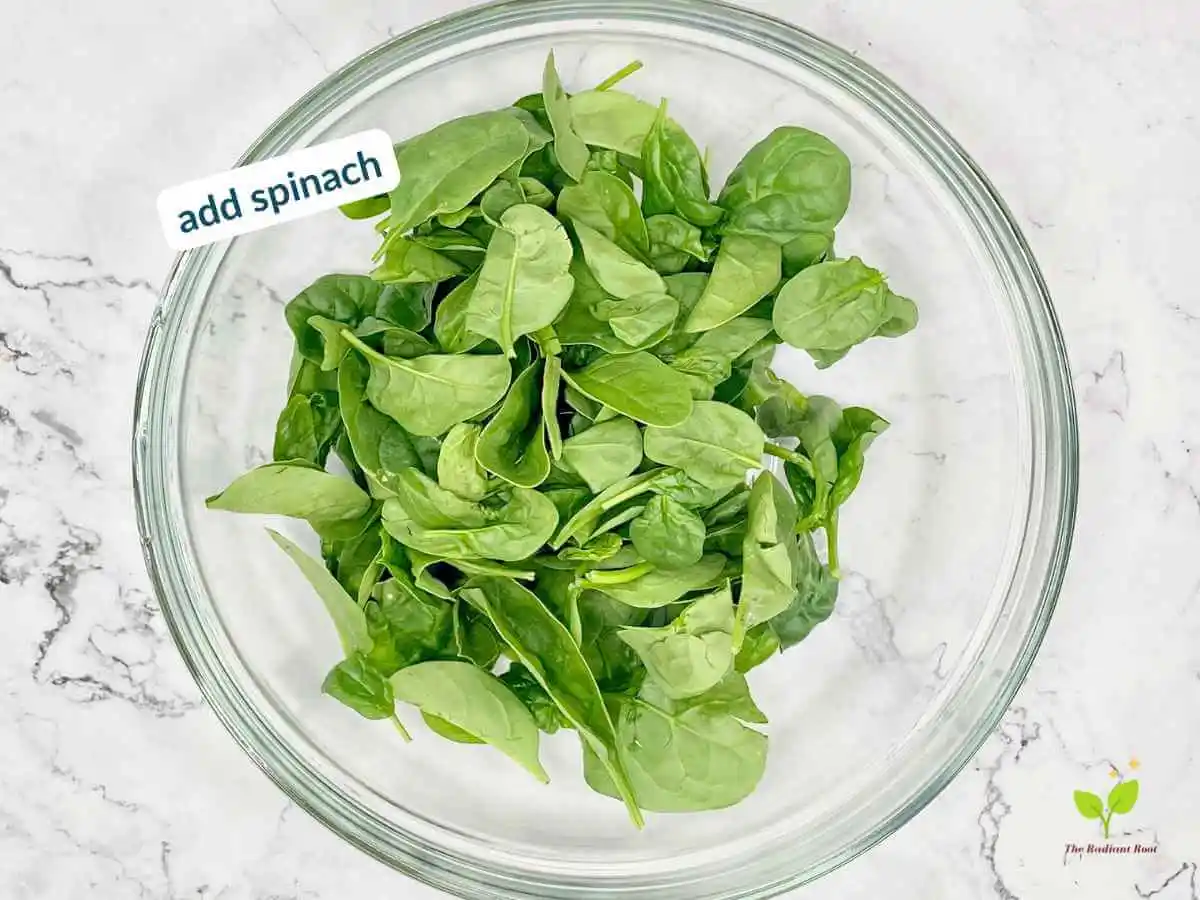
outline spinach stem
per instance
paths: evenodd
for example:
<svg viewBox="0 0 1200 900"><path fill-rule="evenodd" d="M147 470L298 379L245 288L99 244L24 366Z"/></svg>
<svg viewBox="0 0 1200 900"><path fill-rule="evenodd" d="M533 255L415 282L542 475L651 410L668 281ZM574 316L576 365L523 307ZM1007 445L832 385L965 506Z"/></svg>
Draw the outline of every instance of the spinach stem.
<svg viewBox="0 0 1200 900"><path fill-rule="evenodd" d="M403 739L406 743L410 743L412 739L410 734L405 727L396 714L393 711L392 719L393 723Z"/></svg>
<svg viewBox="0 0 1200 900"><path fill-rule="evenodd" d="M767 441L764 445L764 452L769 455L794 464L810 477L814 477L814 473L811 461L802 454L790 450Z"/></svg>
<svg viewBox="0 0 1200 900"><path fill-rule="evenodd" d="M838 510L834 509L829 515L825 527L827 542L828 568L832 577L840 580L840 568L838 554Z"/></svg>
<svg viewBox="0 0 1200 900"><path fill-rule="evenodd" d="M639 60L635 60L613 74L600 83L595 89L597 91L605 91L615 86L644 67L644 63Z"/></svg>

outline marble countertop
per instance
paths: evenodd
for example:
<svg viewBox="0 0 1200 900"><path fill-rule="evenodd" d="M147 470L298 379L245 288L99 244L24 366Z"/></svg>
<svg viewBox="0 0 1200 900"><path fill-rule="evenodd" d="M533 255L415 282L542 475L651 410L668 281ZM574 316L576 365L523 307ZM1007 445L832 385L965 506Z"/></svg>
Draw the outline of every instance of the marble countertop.
<svg viewBox="0 0 1200 900"><path fill-rule="evenodd" d="M436 897L337 840L282 796L236 747L198 698L149 592L132 513L128 450L133 382L146 326L172 256L158 229L153 200L162 187L228 166L286 104L359 51L432 15L471 5L463 0L337 3L332 0L212 0L206 3L71 3L56 0L12 10L0 41L0 606L0 891L7 900L338 900L349 897ZM1196 900L1200 895L1200 774L1200 407L1200 302L1192 267L1200 240L1197 11L1187 0L1130 5L1112 0L997 0L983 5L934 0L746 4L789 18L864 56L926 105L984 166L1025 228L1052 288L1069 345L1082 430L1082 492L1074 555L1058 612L1030 677L998 730L954 783L907 827L861 859L802 892L807 899ZM1137 771L1143 795L1124 829L1157 852L1136 856L1072 858L1065 846L1090 834L1068 800L1072 788L1106 791L1112 769Z"/></svg>

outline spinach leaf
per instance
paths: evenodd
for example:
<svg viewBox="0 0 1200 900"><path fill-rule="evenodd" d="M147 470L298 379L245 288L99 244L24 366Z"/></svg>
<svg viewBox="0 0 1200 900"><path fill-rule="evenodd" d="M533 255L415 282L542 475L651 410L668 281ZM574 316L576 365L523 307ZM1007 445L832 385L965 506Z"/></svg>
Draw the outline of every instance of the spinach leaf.
<svg viewBox="0 0 1200 900"><path fill-rule="evenodd" d="M550 458L546 445L545 431L541 411L541 380L544 364L540 361L526 369L515 379L499 410L482 430L476 448L476 458L480 465L503 480L520 487L532 488L542 483L550 473Z"/></svg>
<svg viewBox="0 0 1200 900"><path fill-rule="evenodd" d="M780 641L770 623L765 623L748 630L743 638L742 645L736 656L734 665L735 671L744 674L764 663L781 650Z"/></svg>
<svg viewBox="0 0 1200 900"><path fill-rule="evenodd" d="M835 351L847 349L872 336L888 320L887 289L881 273L864 265L858 257L847 260L820 263L802 271L783 286L776 300L773 315L774 327L784 341L799 349L814 351Z"/></svg>
<svg viewBox="0 0 1200 900"><path fill-rule="evenodd" d="M574 540L581 545L587 543L593 531L605 513L638 496L651 490L657 480L661 479L668 470L656 469L630 476L607 487L581 508L563 526L551 543L552 549L558 549L569 540Z"/></svg>
<svg viewBox="0 0 1200 900"><path fill-rule="evenodd" d="M473 663L482 670L491 671L502 653L501 639L492 626L488 618L465 601L457 598L454 602L453 635L453 646L457 656ZM526 703L526 697L510 683L506 681L522 701ZM541 725L541 720L535 710L535 717Z"/></svg>
<svg viewBox="0 0 1200 900"><path fill-rule="evenodd" d="M706 529L704 523L696 513L668 496L658 495L650 500L638 517L631 522L630 533L632 543L644 560L660 568L681 568L697 564L703 555Z"/></svg>
<svg viewBox="0 0 1200 900"><path fill-rule="evenodd" d="M512 759L544 783L550 781L538 758L538 728L531 713L502 681L469 663L456 661L430 661L402 669L390 677L395 698L417 706L423 713L447 722L478 740L490 744Z"/></svg>
<svg viewBox="0 0 1200 900"><path fill-rule="evenodd" d="M643 609L659 608L677 602L689 593L711 587L720 578L725 566L725 558L717 554L705 555L697 564L681 569L657 569L647 563L621 570L591 571L582 578L587 587L605 594L613 599L630 606Z"/></svg>
<svg viewBox="0 0 1200 900"><path fill-rule="evenodd" d="M650 249L648 226L631 187L615 175L600 171L589 170L585 172L579 184L564 188L558 196L557 211L559 216L577 225L581 224L599 233L635 259L645 259Z"/></svg>
<svg viewBox="0 0 1200 900"><path fill-rule="evenodd" d="M519 663L514 663L499 678L532 715L538 729L548 734L552 734L564 727L571 727L550 697L526 667Z"/></svg>
<svg viewBox="0 0 1200 900"><path fill-rule="evenodd" d="M570 99L572 122L575 131L588 145L614 150L632 157L640 157L647 137L658 116L657 108L629 94L614 90L595 90L574 94Z"/></svg>
<svg viewBox="0 0 1200 900"><path fill-rule="evenodd" d="M366 658L385 678L415 663L447 655L452 645L452 604L418 588L406 572L395 571L392 578L376 587L373 598L363 609L373 644Z"/></svg>
<svg viewBox="0 0 1200 900"><path fill-rule="evenodd" d="M381 194L339 206L339 210L348 218L358 220L372 218L390 210L390 201L387 194Z"/></svg>
<svg viewBox="0 0 1200 900"><path fill-rule="evenodd" d="M223 491L206 499L207 508L235 512L284 516L307 519L319 532L324 526L358 519L370 508L370 497L352 481L326 472L301 459L261 465L236 479Z"/></svg>
<svg viewBox="0 0 1200 900"><path fill-rule="evenodd" d="M351 353L344 357L338 371L339 402L342 420L357 464L363 471L372 495L376 497L389 497L391 480L403 469L420 465L420 460L411 438L402 426L370 405L365 398L370 372L368 364L357 354Z"/></svg>
<svg viewBox="0 0 1200 900"><path fill-rule="evenodd" d="M643 209L646 215L676 214L695 225L708 227L718 224L724 211L709 201L707 179L700 154L695 144L683 129L669 120L666 115L667 105L665 99L660 105L655 121L648 134L641 150L642 167L644 182Z"/></svg>
<svg viewBox="0 0 1200 900"><path fill-rule="evenodd" d="M743 723L766 721L751 699L743 677L735 672L710 692L684 700L671 700L652 682L647 682L637 697L617 701L616 725L617 737L637 801L644 809L662 812L686 812L726 808L739 802L755 789L765 770L767 737ZM591 788L612 797L615 792L604 771L585 753L585 775Z"/></svg>
<svg viewBox="0 0 1200 900"><path fill-rule="evenodd" d="M480 202L480 210L484 218L495 227L500 227L502 217L510 208L526 203L525 192L518 182L507 180L500 180L491 186L484 194Z"/></svg>
<svg viewBox="0 0 1200 900"><path fill-rule="evenodd" d="M698 340L668 360L671 368L687 376L695 399L711 399L717 387L731 377L733 364L772 334L772 324L768 321L748 316L742 316L701 334Z"/></svg>
<svg viewBox="0 0 1200 900"><path fill-rule="evenodd" d="M476 286L467 303L465 325L469 331L491 338L511 357L516 337L545 328L557 318L572 294L574 280L568 272L573 250L563 227L549 212L529 204L522 204L506 210L492 239Z"/></svg>
<svg viewBox="0 0 1200 900"><path fill-rule="evenodd" d="M562 466L582 478L593 492L598 493L627 477L638 467L643 457L641 431L634 422L624 417L618 417L593 426L566 440L563 444Z"/></svg>
<svg viewBox="0 0 1200 900"><path fill-rule="evenodd" d="M667 427L683 423L692 412L692 398L685 378L648 353L638 352L623 356L605 356L580 371L564 371L564 378L581 393L627 417L646 424Z"/></svg>
<svg viewBox="0 0 1200 900"><path fill-rule="evenodd" d="M372 279L387 284L434 284L451 279L463 273L463 268L452 259L414 240L402 238L389 241L381 262L371 274Z"/></svg>
<svg viewBox="0 0 1200 900"><path fill-rule="evenodd" d="M832 613L836 602L839 582L817 558L810 533L802 533L795 538L801 566L795 595L789 607L768 623L777 637L781 648L785 650L804 640L817 626L828 619Z"/></svg>
<svg viewBox="0 0 1200 900"><path fill-rule="evenodd" d="M668 294L651 293L633 296L625 300L606 301L598 305L596 311L617 338L632 348L651 346L657 336L667 333L675 323L679 310L679 303Z"/></svg>
<svg viewBox="0 0 1200 900"><path fill-rule="evenodd" d="M476 453L482 427L473 423L461 423L451 428L443 442L437 465L437 479L440 487L450 491L467 500L481 501L489 489L487 473L477 461Z"/></svg>
<svg viewBox="0 0 1200 900"><path fill-rule="evenodd" d="M415 470L409 469L401 473L396 483L396 498L386 501L383 507L383 527L402 544L434 556L461 559L481 558L505 561L519 561L533 555L552 535L558 523L557 510L549 499L535 491L517 487L498 490L480 503L473 503L441 488L434 482Z"/></svg>
<svg viewBox="0 0 1200 900"><path fill-rule="evenodd" d="M343 336L369 361L370 373L366 395L373 406L394 419L408 431L416 435L433 436L443 434L451 427L488 409L502 399L510 384L511 370L505 357L485 355L429 355L411 360L393 359L376 352L347 331Z"/></svg>
<svg viewBox="0 0 1200 900"><path fill-rule="evenodd" d="M397 149L396 156L401 176L400 184L390 193L389 235L401 235L436 215L460 212L502 173L525 156L530 142L528 132L520 120L508 111L495 111L455 119L407 141Z"/></svg>
<svg viewBox="0 0 1200 900"><path fill-rule="evenodd" d="M789 607L797 592L797 583L802 570L795 539L798 510L790 492L769 472L763 472L756 480L749 498L747 522L742 555L742 585L738 609L738 640L747 631L778 616Z"/></svg>
<svg viewBox="0 0 1200 900"><path fill-rule="evenodd" d="M555 64L553 50L546 59L543 77L543 98L546 111L554 133L554 153L562 169L576 181L581 180L589 157L589 149L572 127L572 112L568 97L560 80Z"/></svg>
<svg viewBox="0 0 1200 900"><path fill-rule="evenodd" d="M576 220L573 225L588 267L601 287L614 298L623 299L645 294L666 295L666 285L655 271L599 232L580 221Z"/></svg>
<svg viewBox="0 0 1200 900"><path fill-rule="evenodd" d="M682 273L692 259L705 264L709 258L709 250L703 245L701 230L679 216L669 214L660 214L649 217L645 222L649 242L648 257L655 269L661 274L668 275Z"/></svg>
<svg viewBox="0 0 1200 900"><path fill-rule="evenodd" d="M594 591L584 591L578 596L577 617L579 621L581 651L601 691L608 694L621 694L636 691L645 678L646 670L634 649L620 638L620 631L623 627L640 625L645 620L647 613L620 603Z"/></svg>
<svg viewBox="0 0 1200 900"><path fill-rule="evenodd" d="M621 639L636 651L659 688L666 696L677 700L702 694L714 687L732 671L735 654L734 638L735 614L731 589L728 583L721 589L698 598L670 624L662 627L623 628L619 633Z"/></svg>
<svg viewBox="0 0 1200 900"><path fill-rule="evenodd" d="M325 343L323 334L309 322L315 317L353 327L370 315L375 315L388 296L398 292L390 286L384 286L366 276L333 274L321 277L307 287L285 306L285 318L295 338L297 349L303 358L321 366L325 359Z"/></svg>
<svg viewBox="0 0 1200 900"><path fill-rule="evenodd" d="M634 823L641 828L643 820L621 760L613 725L598 687L579 649L568 632L535 595L512 580L495 578L472 579L462 593L465 598L486 614L520 663L525 666L552 699L579 734L584 744L595 756L623 799Z"/></svg>
<svg viewBox="0 0 1200 900"><path fill-rule="evenodd" d="M765 440L763 433L754 420L736 408L713 401L695 401L691 415L684 422L671 427L648 427L645 432L644 447L647 457L661 464L678 468L700 484L728 491L745 478L747 470L760 467Z"/></svg>
<svg viewBox="0 0 1200 900"><path fill-rule="evenodd" d="M355 601L321 563L305 554L296 544L277 532L268 529L268 533L276 544L290 557L313 587L324 604L333 622L346 655L350 656L357 651L370 651L372 644L364 614Z"/></svg>
<svg viewBox="0 0 1200 900"><path fill-rule="evenodd" d="M788 126L777 129L751 149L731 173L717 202L730 216L723 226L725 235L745 235L766 237L782 245L807 232L830 233L846 213L850 197L850 164L844 153L823 136L799 127Z"/></svg>
<svg viewBox="0 0 1200 900"><path fill-rule="evenodd" d="M329 672L322 686L322 691L368 719L386 719L394 716L394 697L389 681L369 663L361 652L355 652L339 663Z"/></svg>
<svg viewBox="0 0 1200 900"><path fill-rule="evenodd" d="M697 332L713 329L743 314L778 285L781 277L781 253L778 245L766 239L755 237L730 236L721 243L713 270L703 293L684 326L684 331Z"/></svg>
<svg viewBox="0 0 1200 900"><path fill-rule="evenodd" d="M782 246L783 277L790 279L801 271L816 264L832 259L834 236L831 232L827 234L809 232L801 234Z"/></svg>
<svg viewBox="0 0 1200 900"><path fill-rule="evenodd" d="M336 394L323 391L309 394L293 394L277 420L273 448L273 460L278 461L301 459L323 468L329 453L339 434L341 422Z"/></svg>
<svg viewBox="0 0 1200 900"><path fill-rule="evenodd" d="M558 357L552 355L546 359L541 391L541 412L552 459L557 461L563 457L563 440L558 418L558 400L562 385L562 366Z"/></svg>
<svg viewBox="0 0 1200 900"><path fill-rule="evenodd" d="M479 273L475 272L468 278L458 284L438 305L434 325L434 334L442 350L452 354L466 353L478 346L486 338L468 331L466 321L468 308L471 297L478 283Z"/></svg>

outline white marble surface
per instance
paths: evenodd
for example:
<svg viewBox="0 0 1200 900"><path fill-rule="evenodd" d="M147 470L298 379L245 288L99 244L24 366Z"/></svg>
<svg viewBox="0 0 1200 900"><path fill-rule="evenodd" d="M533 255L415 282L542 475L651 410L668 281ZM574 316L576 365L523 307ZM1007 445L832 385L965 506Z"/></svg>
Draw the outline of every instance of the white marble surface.
<svg viewBox="0 0 1200 900"><path fill-rule="evenodd" d="M148 592L132 515L128 452L132 390L143 334L171 256L158 231L153 199L160 187L227 166L279 110L328 72L384 37L468 2L285 0L85 4L50 0L12 5L0 34L0 662L0 897L13 899L332 900L358 896L435 897L341 843L283 798L234 745L197 697ZM754 2L855 50L898 80L945 124L983 164L1026 228L1055 296L1069 344L1080 404L1083 488L1073 565L1047 643L1005 723L958 779L925 811L886 844L802 893L806 898L925 900L1195 899L1200 896L1200 774L1200 453L1200 296L1192 273L1200 234L1197 10L1186 0L1129 5L1112 0L997 0L983 5L936 0L788 3ZM1107 790L1111 763L1126 771L1135 757L1143 791L1136 811L1114 826L1159 849L1145 857L1065 859L1064 845L1093 834L1069 804L1073 787Z"/></svg>

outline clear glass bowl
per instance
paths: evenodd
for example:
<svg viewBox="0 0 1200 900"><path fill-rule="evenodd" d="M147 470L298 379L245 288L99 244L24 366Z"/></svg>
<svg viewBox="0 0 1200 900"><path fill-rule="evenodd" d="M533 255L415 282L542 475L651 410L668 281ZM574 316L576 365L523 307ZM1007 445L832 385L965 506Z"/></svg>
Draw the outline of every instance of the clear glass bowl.
<svg viewBox="0 0 1200 900"><path fill-rule="evenodd" d="M833 137L854 162L854 202L837 236L841 254L857 253L889 274L894 288L920 302L922 325L904 340L871 342L828 371L818 372L799 354L780 351L776 368L802 389L873 407L895 424L871 451L865 482L844 512L841 553L847 571L837 611L809 640L751 674L754 693L771 720L768 772L755 795L732 810L688 816L652 815L644 833L632 829L620 804L591 793L582 781L578 745L569 732L545 740L543 756L554 781L544 788L488 748L455 746L421 731L405 746L387 725L364 721L320 693L320 682L340 651L322 609L255 519L205 511L202 499L269 454L275 417L283 402L291 339L281 311L284 300L328 270L364 271L376 243L370 229L331 212L181 255L154 318L141 373L134 450L139 520L150 572L179 648L215 712L251 757L293 799L340 835L389 864L437 887L471 898L721 898L770 896L824 874L887 836L927 804L977 750L1017 690L1048 624L1066 561L1076 501L1076 423L1063 345L1044 284L1017 226L981 172L939 125L893 84L848 54L786 24L745 10L694 0L523 0L474 9L389 41L326 80L281 117L243 157L245 163L370 127L385 127L397 141L454 116L497 107L538 88L544 56L553 47L569 90L592 85L635 57L647 63L624 87L648 99L670 98L672 114L710 151L716 183L750 145L780 123L802 124ZM288 522L293 538L314 542Z"/></svg>

